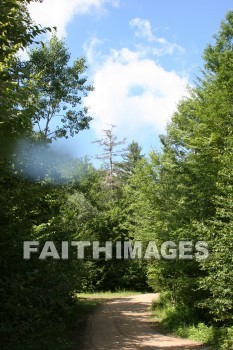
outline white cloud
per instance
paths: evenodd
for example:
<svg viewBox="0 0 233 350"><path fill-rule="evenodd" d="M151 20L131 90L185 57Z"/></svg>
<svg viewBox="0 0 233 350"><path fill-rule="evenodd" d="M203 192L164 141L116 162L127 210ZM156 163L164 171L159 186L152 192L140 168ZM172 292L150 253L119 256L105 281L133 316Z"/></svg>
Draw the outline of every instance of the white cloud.
<svg viewBox="0 0 233 350"><path fill-rule="evenodd" d="M186 88L188 81L187 77L181 77L174 72L167 71L151 59L141 57L140 53L136 51L132 51L126 48L119 50L112 50L109 56L105 56L101 65L97 65L93 72L93 83L95 90L86 99L85 104L91 107L91 111L94 117L93 125L98 135L107 124L114 124L118 126L119 134L131 137L135 137L143 131L152 130L157 134L165 131L166 125L175 111L177 102L184 96L187 95Z"/></svg>
<svg viewBox="0 0 233 350"><path fill-rule="evenodd" d="M149 21L147 20L142 19L138 18L135 18L130 21L130 26L132 27L136 27L137 29L135 33L135 36L139 37L143 37L147 39L149 41L154 41L157 39L154 34L153 34L151 25Z"/></svg>
<svg viewBox="0 0 233 350"><path fill-rule="evenodd" d="M98 59L101 59L102 57L102 53L99 48L103 43L104 41L99 39L95 36L89 40L85 42L83 46L83 51L84 49L86 59L91 69L93 67L97 68L96 67L98 63Z"/></svg>
<svg viewBox="0 0 233 350"><path fill-rule="evenodd" d="M117 6L120 0L44 0L43 4L37 3L31 3L29 6L30 15L35 22L40 24L43 26L56 26L58 31L58 35L63 36L66 34L66 28L67 24L71 21L76 14L84 14L94 9L99 10L103 9L104 5L108 3L112 4L113 6Z"/></svg>
<svg viewBox="0 0 233 350"><path fill-rule="evenodd" d="M151 44L153 43L159 45L156 47L150 47L150 51L155 55L159 56L168 54L172 55L176 51L183 53L185 52L185 49L181 46L175 43L170 43L169 41L162 37L158 37L155 35L150 22L147 20L139 18L133 18L129 23L132 28L135 28L135 33L134 33L137 38L142 38L144 39Z"/></svg>

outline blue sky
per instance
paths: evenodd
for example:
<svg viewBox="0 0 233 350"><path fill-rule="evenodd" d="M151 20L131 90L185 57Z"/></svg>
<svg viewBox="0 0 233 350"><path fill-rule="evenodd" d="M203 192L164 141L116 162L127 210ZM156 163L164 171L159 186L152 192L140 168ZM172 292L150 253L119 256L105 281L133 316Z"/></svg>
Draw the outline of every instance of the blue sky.
<svg viewBox="0 0 233 350"><path fill-rule="evenodd" d="M95 91L88 96L84 102L90 108L90 112L94 119L89 130L83 132L73 138L57 142L54 146L58 151L65 150L73 156L81 157L85 155L93 156L99 152L96 145L90 142L101 137L103 127L107 128L111 123L116 125L115 132L120 139L126 137L128 142L137 141L143 146L144 154L152 148L159 149L159 134L165 133L166 126L175 110L178 101L187 94L186 88L187 84L192 84L199 69L203 64L202 57L203 51L208 43L212 41L213 34L217 32L221 21L224 17L226 12L233 9L232 0L218 0L214 1L206 0L112 0L44 0L43 4L30 4L31 17L38 23L48 26L57 26L59 36L64 36L73 59L85 55L89 67L86 73L89 78L89 82L94 85Z"/></svg>

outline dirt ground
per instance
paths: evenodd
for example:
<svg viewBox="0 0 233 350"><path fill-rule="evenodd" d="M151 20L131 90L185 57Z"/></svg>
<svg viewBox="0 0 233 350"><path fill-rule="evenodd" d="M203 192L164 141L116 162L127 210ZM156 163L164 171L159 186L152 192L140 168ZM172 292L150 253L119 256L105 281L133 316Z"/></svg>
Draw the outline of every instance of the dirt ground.
<svg viewBox="0 0 233 350"><path fill-rule="evenodd" d="M176 337L163 335L160 330L156 326L152 324L150 317L150 308L152 301L158 298L158 294L144 294L140 295L132 296L107 301L100 305L91 316L87 324L84 340L84 350L136 350L134 349L154 350L207 350L207 348L194 341L182 339Z"/></svg>

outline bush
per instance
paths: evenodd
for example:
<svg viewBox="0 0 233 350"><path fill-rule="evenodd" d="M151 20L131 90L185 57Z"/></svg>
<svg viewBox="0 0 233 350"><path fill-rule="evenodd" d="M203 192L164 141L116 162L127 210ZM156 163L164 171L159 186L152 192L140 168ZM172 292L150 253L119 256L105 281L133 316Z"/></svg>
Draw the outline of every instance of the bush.
<svg viewBox="0 0 233 350"><path fill-rule="evenodd" d="M187 338L201 342L213 346L213 349L222 350L233 350L233 327L219 327L212 325L208 325L203 322L198 321L198 317L193 310L187 308L186 306L173 303L171 297L171 293L164 293L160 296L159 300L153 303L152 308L153 313L155 321L160 321L164 329L169 332L181 337Z"/></svg>

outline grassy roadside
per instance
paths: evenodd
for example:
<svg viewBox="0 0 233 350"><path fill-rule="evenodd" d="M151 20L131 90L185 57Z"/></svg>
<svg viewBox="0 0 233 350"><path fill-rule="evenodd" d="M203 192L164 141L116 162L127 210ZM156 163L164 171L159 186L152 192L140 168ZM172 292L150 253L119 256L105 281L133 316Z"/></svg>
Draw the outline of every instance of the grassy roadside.
<svg viewBox="0 0 233 350"><path fill-rule="evenodd" d="M209 349L224 350L233 350L233 328L217 328L213 326L209 326L202 322L198 322L198 319L195 318L195 315L191 314L188 310L181 307L176 307L171 304L166 294L162 294L159 300L155 301L152 306L152 316L155 323L159 323L164 331L174 335L193 340L199 341L204 344L208 345Z"/></svg>
<svg viewBox="0 0 233 350"><path fill-rule="evenodd" d="M141 294L140 292L129 291L125 291L113 292L108 291L106 292L87 293L80 293L76 294L76 297L80 300L86 299L89 300L100 300L100 301L104 300L117 298L124 297Z"/></svg>

